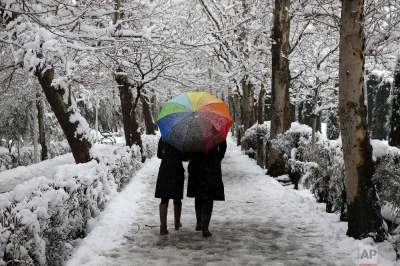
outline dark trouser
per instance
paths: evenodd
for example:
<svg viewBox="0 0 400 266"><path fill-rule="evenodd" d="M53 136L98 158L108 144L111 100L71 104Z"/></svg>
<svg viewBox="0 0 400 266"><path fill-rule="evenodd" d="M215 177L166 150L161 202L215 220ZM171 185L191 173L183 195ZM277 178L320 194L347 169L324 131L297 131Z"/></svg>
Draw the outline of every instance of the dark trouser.
<svg viewBox="0 0 400 266"><path fill-rule="evenodd" d="M197 228L201 226L201 230L208 230L209 225L212 214L213 206L213 200L207 199L205 199L195 198L195 208L197 224Z"/></svg>

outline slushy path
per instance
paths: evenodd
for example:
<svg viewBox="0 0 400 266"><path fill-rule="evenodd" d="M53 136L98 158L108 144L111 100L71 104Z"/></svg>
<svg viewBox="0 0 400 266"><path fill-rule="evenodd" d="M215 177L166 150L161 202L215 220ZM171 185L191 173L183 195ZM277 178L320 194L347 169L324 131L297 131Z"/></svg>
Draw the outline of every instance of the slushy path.
<svg viewBox="0 0 400 266"><path fill-rule="evenodd" d="M358 265L355 258L361 243L345 236L346 224L338 222L338 215L325 213L323 204L316 203L314 198L306 191L295 191L288 187L283 187L277 182L264 174L264 170L258 167L254 161L247 158L228 138L228 150L222 166L226 197L226 202L216 202L210 228L213 235L210 239L204 239L199 232L195 232L194 200L187 198L183 199L182 230L176 232L173 228L173 206L171 201L169 211L169 236L159 237L158 200L154 199L154 192L159 163L159 159L152 159L133 177L131 183L112 201L90 233L75 251L68 265L146 265L282 265ZM380 245L379 251L382 255L391 248L385 243ZM394 265L381 258L379 265ZM369 243L370 239L362 242Z"/></svg>

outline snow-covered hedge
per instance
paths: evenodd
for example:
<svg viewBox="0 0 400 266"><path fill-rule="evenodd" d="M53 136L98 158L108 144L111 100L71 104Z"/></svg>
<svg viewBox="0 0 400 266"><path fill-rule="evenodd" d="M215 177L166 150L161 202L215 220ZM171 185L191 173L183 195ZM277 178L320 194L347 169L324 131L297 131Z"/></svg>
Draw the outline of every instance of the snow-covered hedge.
<svg viewBox="0 0 400 266"><path fill-rule="evenodd" d="M34 161L34 151L32 145L27 147L23 147L20 151L19 158L18 160L18 154L16 150L13 150L11 154L7 152L8 153L0 153L0 171L14 168L20 166L24 166L31 165ZM70 152L69 146L66 140L65 141L51 142L48 148L49 158L53 158L60 155ZM39 155L40 153L40 144L39 146Z"/></svg>
<svg viewBox="0 0 400 266"><path fill-rule="evenodd" d="M140 152L137 146L130 148L122 146L100 145L95 145L92 151L95 159L85 164L69 164L58 166L53 177L33 177L29 180L16 186L12 191L0 195L0 255L0 265L60 265L72 249L72 242L76 239L85 236L88 221L92 218L98 216L107 203L141 166ZM144 149L148 157L154 155L158 137L154 136L144 137Z"/></svg>
<svg viewBox="0 0 400 266"><path fill-rule="evenodd" d="M341 143L340 139L334 140L329 140L323 135L317 132L315 145L312 148L311 137L311 128L307 126L296 123L292 123L291 128L283 134L279 135L278 138L269 142L270 147L278 151L282 154L285 161L286 172L293 182L297 182L304 187L309 188L315 196L318 201L327 203L327 212L341 212L342 219L346 219L346 209L344 187L344 164ZM375 140L371 140L375 165L375 169L374 179L380 199L382 200L382 205L391 206L392 210L390 214L384 212L385 219L393 221L400 221L400 150L389 146L386 141ZM244 149L256 149L257 124L245 132ZM268 138L269 132L264 135Z"/></svg>
<svg viewBox="0 0 400 266"><path fill-rule="evenodd" d="M280 152L285 162L286 171L293 183L298 183L302 186L311 190L318 202L322 202L326 203L326 212L340 212L342 221L347 219L347 209L344 182L345 178L342 148L340 139L334 140L329 140L323 135L319 133L316 134L316 144L312 147L311 136L312 132L310 127L296 123L292 123L291 128L286 132L273 141L266 141L266 149L272 148ZM388 223L389 239L394 245L396 250L400 252L400 149L388 145L387 141L375 140L371 140L375 165L375 171L373 177L381 203L383 216ZM254 126L246 131L244 148L256 150L257 126ZM269 133L265 133L266 139Z"/></svg>

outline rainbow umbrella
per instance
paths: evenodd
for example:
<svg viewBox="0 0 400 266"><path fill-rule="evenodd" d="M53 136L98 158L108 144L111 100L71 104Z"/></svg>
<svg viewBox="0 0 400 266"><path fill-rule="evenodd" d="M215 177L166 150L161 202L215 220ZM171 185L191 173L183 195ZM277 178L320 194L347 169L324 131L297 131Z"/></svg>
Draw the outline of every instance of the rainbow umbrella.
<svg viewBox="0 0 400 266"><path fill-rule="evenodd" d="M225 103L209 93L203 92L185 92L173 98L162 105L161 110L156 122L159 127L163 140L172 145L182 152L205 152L209 150L225 140L232 123L232 118Z"/></svg>

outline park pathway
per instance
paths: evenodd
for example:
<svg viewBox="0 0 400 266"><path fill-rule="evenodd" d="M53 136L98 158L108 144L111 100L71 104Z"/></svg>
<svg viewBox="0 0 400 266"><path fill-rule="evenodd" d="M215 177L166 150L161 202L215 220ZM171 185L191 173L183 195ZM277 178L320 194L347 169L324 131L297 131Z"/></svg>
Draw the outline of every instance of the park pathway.
<svg viewBox="0 0 400 266"><path fill-rule="evenodd" d="M159 201L153 198L159 163L157 158L149 160L126 187L110 204L97 221L93 222L93 229L75 250L67 265L136 265L140 266L161 265L275 265L342 265L346 266L357 265L356 256L362 241L356 241L345 236L346 223L338 222L337 214L328 214L324 212L325 205L316 203L314 198L306 191L296 191L291 188L282 186L272 178L265 175L265 171L257 166L255 162L247 157L234 144L232 139L228 139L228 150L222 166L226 197L226 202L216 202L210 228L213 234L212 238L204 239L199 232L195 232L194 200L187 198L183 199L182 230L176 232L173 228L173 210L171 202L168 215L170 235L159 237L158 207ZM381 259L379 265L394 265ZM366 244L371 241L365 239L362 243ZM383 243L384 250L388 245Z"/></svg>

